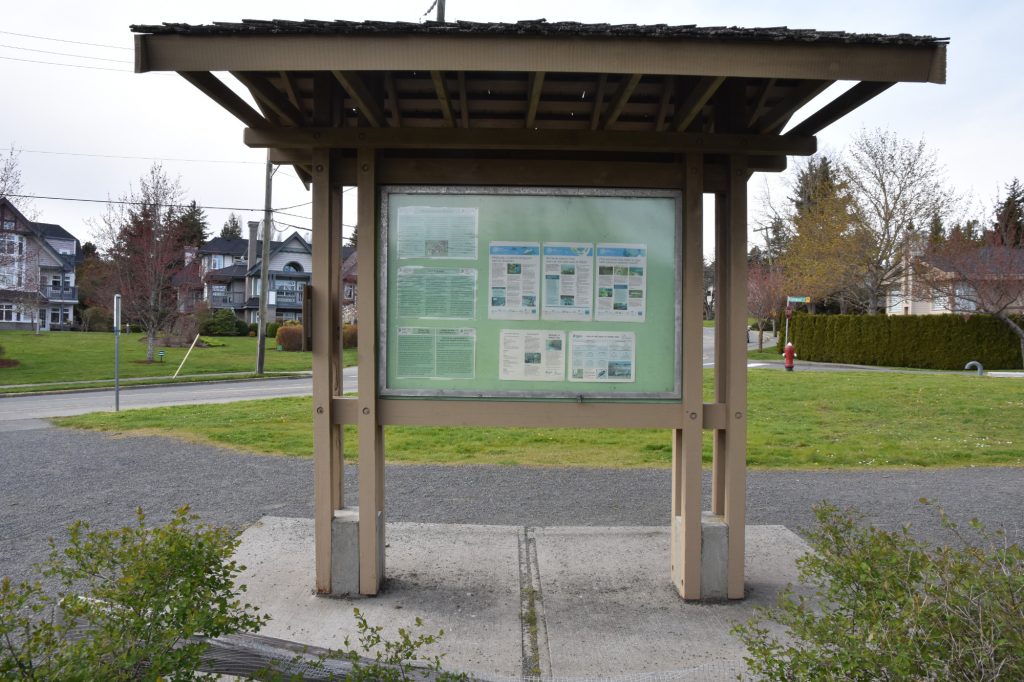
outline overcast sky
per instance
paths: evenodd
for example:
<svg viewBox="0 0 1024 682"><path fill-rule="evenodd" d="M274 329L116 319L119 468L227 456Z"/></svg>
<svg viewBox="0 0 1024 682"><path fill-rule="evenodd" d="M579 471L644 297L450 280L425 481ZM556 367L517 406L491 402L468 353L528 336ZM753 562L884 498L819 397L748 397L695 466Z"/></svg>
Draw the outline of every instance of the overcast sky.
<svg viewBox="0 0 1024 682"><path fill-rule="evenodd" d="M19 147L25 190L34 195L102 200L125 193L157 158L180 180L188 196L207 208L210 225L217 233L229 213L214 206L241 208L243 221L261 218L264 151L247 149L242 142L243 124L175 74L132 74L132 36L128 25L168 22L204 23L256 19L421 20L432 0L383 0L367 3L244 0L153 2L105 0L97 3L59 2L7 2L0 31L0 79L6 90L0 113L0 145ZM965 2L949 0L867 0L857 3L747 1L704 2L632 0L628 2L524 0L507 3L447 0L448 20L507 21L538 19L612 23L777 26L874 33L909 33L950 38L947 85L899 84L819 134L819 147L840 151L859 128L885 127L912 141L923 138L938 154L954 190L973 197L986 219L994 198L1014 176L1024 177L1021 125L1024 120L1024 43L1019 36L1024 20L1024 2L1011 0ZM39 199L32 203L40 221L59 223L83 241L93 238L90 223L102 214L103 204ZM305 203L311 198L286 166L277 174L273 202L275 209ZM308 228L309 205L289 210L280 220ZM765 185L760 173L750 183L752 214ZM347 224L355 214L346 210Z"/></svg>

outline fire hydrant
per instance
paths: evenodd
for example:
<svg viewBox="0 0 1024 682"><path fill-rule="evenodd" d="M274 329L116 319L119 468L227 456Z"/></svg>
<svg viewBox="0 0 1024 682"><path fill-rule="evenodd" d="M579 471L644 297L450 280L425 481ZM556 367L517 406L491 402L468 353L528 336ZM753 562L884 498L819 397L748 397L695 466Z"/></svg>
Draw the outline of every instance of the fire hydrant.
<svg viewBox="0 0 1024 682"><path fill-rule="evenodd" d="M791 342L784 347L784 364L786 371L794 371L795 348Z"/></svg>

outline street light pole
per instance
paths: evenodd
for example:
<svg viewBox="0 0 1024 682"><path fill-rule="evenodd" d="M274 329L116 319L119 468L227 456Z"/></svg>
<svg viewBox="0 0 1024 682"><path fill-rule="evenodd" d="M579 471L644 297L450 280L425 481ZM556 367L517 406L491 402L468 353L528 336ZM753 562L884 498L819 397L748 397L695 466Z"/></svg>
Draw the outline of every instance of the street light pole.
<svg viewBox="0 0 1024 682"><path fill-rule="evenodd" d="M270 151L268 148L267 153L265 187L265 201L262 250L260 274L259 315L257 326L257 352L256 375L263 375L265 363L266 330L267 326L269 282L269 265L272 218L272 180L274 171L270 156Z"/></svg>
<svg viewBox="0 0 1024 682"><path fill-rule="evenodd" d="M115 294L114 299L114 304L113 327L115 340L114 359L114 411L118 413L119 409L119 342L121 330L121 294Z"/></svg>

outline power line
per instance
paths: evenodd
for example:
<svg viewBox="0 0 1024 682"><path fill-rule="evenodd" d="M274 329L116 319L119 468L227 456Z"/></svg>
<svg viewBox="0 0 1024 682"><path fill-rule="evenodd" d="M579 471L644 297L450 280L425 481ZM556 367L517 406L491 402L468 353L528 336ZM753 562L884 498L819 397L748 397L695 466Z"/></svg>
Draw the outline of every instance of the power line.
<svg viewBox="0 0 1024 682"><path fill-rule="evenodd" d="M132 50L133 48L126 47L69 40L42 36L5 31L0 30L0 34L11 35L22 37L52 41L99 47L124 50Z"/></svg>
<svg viewBox="0 0 1024 682"><path fill-rule="evenodd" d="M145 202L136 202L120 200L75 198L10 193L5 195L11 197L47 200L54 200L93 203L139 206L157 206L163 208L190 208L190 204L153 204ZM232 207L199 205L203 210L222 210L256 212L263 212L265 208ZM276 214L305 219L312 219L301 215L271 209Z"/></svg>
<svg viewBox="0 0 1024 682"><path fill-rule="evenodd" d="M69 64L27 59L0 56L0 59L23 62L30 63L61 66L67 67L118 72L122 73L133 74L134 72L128 69L119 69L93 66Z"/></svg>
<svg viewBox="0 0 1024 682"><path fill-rule="evenodd" d="M14 150L19 153L28 153L71 156L99 158L163 161L206 163L239 164L245 164L266 165L263 161L257 162L253 161L201 159L196 159L169 157L155 157L124 155L114 155L81 153L22 149Z"/></svg>
<svg viewBox="0 0 1024 682"><path fill-rule="evenodd" d="M4 44L0 44L0 48L20 50L53 55L66 56L77 58L120 63L132 64L133 62L129 60L124 60L95 57L84 55L44 50L15 46Z"/></svg>

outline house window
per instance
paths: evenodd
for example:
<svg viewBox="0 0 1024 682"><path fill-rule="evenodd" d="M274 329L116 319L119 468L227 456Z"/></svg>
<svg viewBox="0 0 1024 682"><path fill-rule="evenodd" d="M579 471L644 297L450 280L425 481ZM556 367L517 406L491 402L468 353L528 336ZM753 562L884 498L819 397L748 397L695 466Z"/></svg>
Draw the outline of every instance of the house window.
<svg viewBox="0 0 1024 682"><path fill-rule="evenodd" d="M211 258L211 269L220 269L224 267L223 256L221 255L212 255Z"/></svg>
<svg viewBox="0 0 1024 682"><path fill-rule="evenodd" d="M300 273L304 271L300 263L294 262L289 262L284 266L283 271L284 272Z"/></svg>
<svg viewBox="0 0 1024 682"><path fill-rule="evenodd" d="M53 324L59 325L61 321L61 308L50 308L50 325L55 325Z"/></svg>
<svg viewBox="0 0 1024 682"><path fill-rule="evenodd" d="M0 321L15 321L15 313L13 304L7 303L2 303L0 306Z"/></svg>
<svg viewBox="0 0 1024 682"><path fill-rule="evenodd" d="M931 304L932 311L948 311L948 298L946 294L942 292L938 292L933 297Z"/></svg>
<svg viewBox="0 0 1024 682"><path fill-rule="evenodd" d="M955 306L956 310L966 312L977 310L976 294L975 290L969 284L961 283L956 285L954 290L955 302Z"/></svg>

